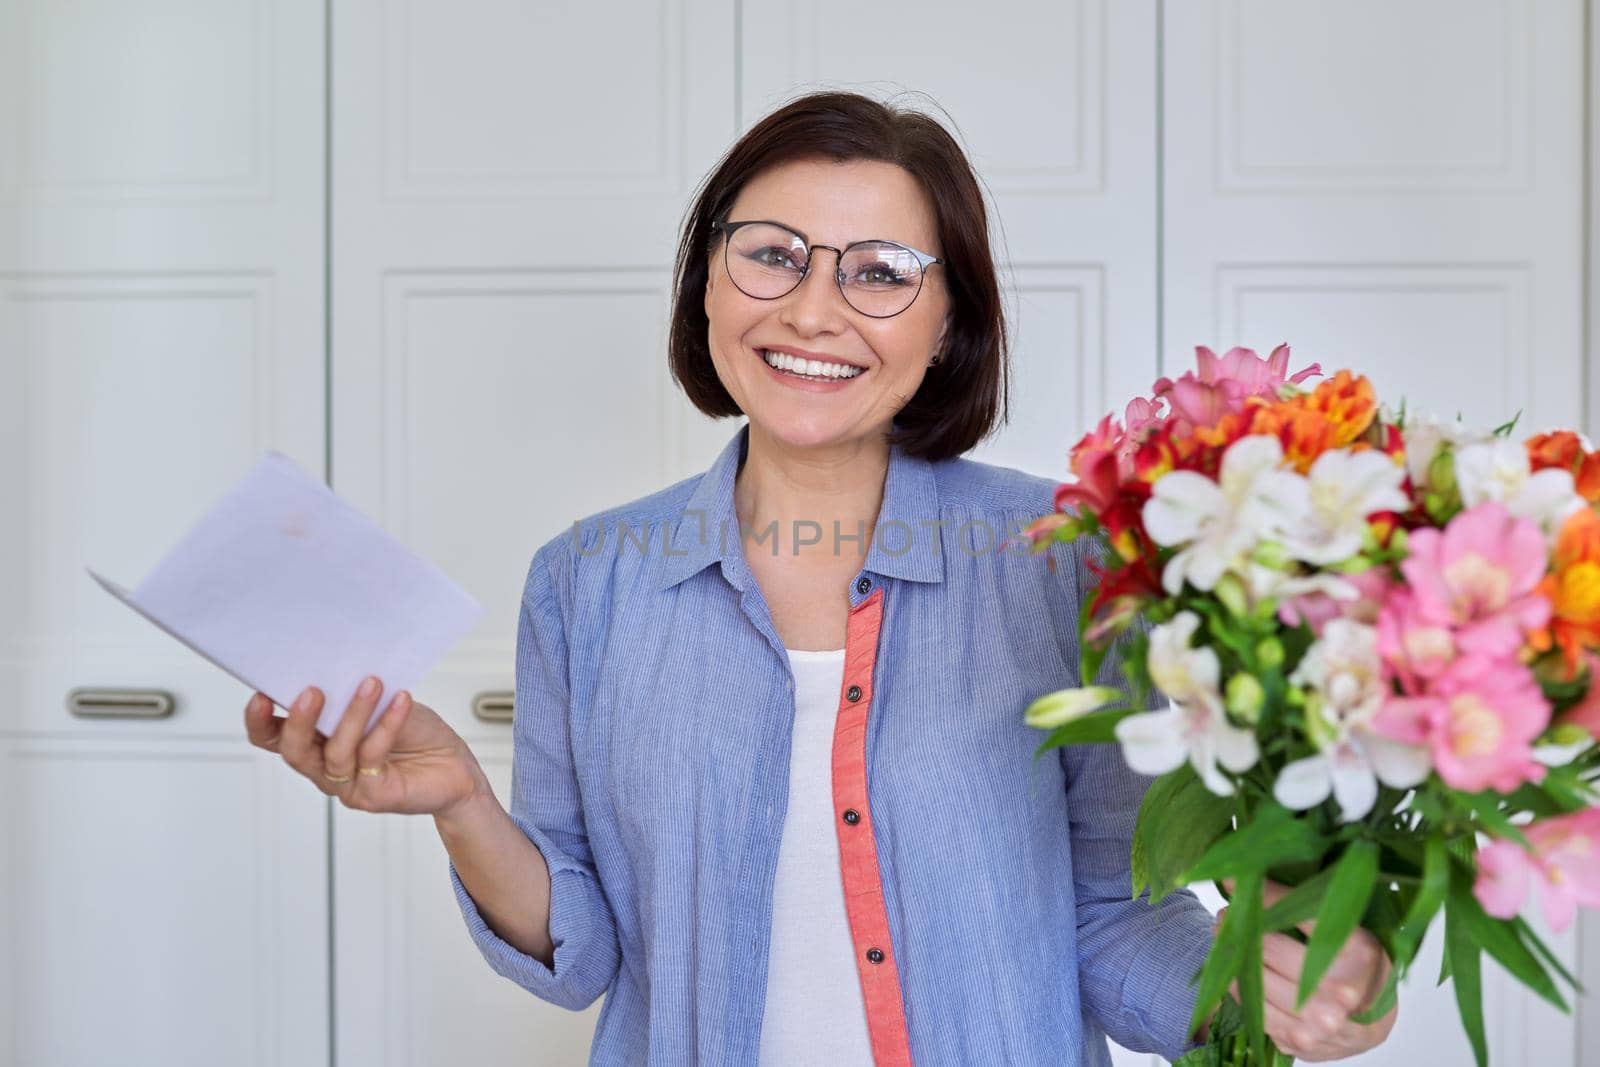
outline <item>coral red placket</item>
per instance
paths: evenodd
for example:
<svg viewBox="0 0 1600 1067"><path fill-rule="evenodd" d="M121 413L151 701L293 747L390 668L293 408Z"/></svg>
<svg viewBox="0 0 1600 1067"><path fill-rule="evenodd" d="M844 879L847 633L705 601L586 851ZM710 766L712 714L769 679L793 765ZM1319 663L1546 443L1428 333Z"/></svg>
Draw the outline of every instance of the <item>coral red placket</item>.
<svg viewBox="0 0 1600 1067"><path fill-rule="evenodd" d="M873 674L881 625L883 591L881 587L848 614L844 672L832 751L832 783L844 897L864 999L871 1046L875 1067L910 1067L912 1061L896 960L892 948L868 800L866 776L866 743Z"/></svg>

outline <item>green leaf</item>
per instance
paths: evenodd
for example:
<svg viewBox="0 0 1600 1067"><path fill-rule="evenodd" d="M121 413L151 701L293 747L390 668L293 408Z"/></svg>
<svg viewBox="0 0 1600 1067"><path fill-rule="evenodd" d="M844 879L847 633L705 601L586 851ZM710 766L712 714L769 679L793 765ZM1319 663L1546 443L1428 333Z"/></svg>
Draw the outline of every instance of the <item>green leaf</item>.
<svg viewBox="0 0 1600 1067"><path fill-rule="evenodd" d="M1487 1067L1488 1062L1482 1006L1481 965L1480 948L1460 915L1459 894L1452 891L1446 900L1446 940L1454 990L1461 1019L1474 1053L1478 1067Z"/></svg>
<svg viewBox="0 0 1600 1067"><path fill-rule="evenodd" d="M1565 813L1575 812L1600 803L1600 799L1590 785L1583 781L1576 769L1570 766L1550 769L1541 786L1546 795Z"/></svg>
<svg viewBox="0 0 1600 1067"><path fill-rule="evenodd" d="M1461 794L1461 798L1486 829L1496 837L1513 840L1525 848L1531 849L1531 844L1519 828L1510 822L1506 814L1499 809L1501 797L1491 790L1472 794Z"/></svg>
<svg viewBox="0 0 1600 1067"><path fill-rule="evenodd" d="M1521 940L1512 923L1487 916L1472 892L1471 874L1458 867L1453 874L1447 908L1447 917L1454 913L1459 924L1468 936L1523 984L1564 1012L1570 1010L1554 981L1540 962Z"/></svg>
<svg viewBox="0 0 1600 1067"><path fill-rule="evenodd" d="M1398 966L1391 967L1390 973L1378 997L1368 1009L1351 1015L1351 1020L1359 1024L1366 1025L1375 1022L1387 1015L1394 1007L1398 999L1398 986L1400 971Z"/></svg>
<svg viewBox="0 0 1600 1067"><path fill-rule="evenodd" d="M1537 955L1554 970L1579 994L1584 993L1584 988L1578 979L1533 930L1524 919L1519 916L1510 920L1513 926L1525 943L1529 944Z"/></svg>
<svg viewBox="0 0 1600 1067"><path fill-rule="evenodd" d="M1238 980L1244 1028L1254 1061L1261 1064L1265 1059L1264 1009L1265 1005L1262 922L1263 916L1264 874L1253 872L1241 876L1236 883L1234 896L1229 908L1229 918L1238 917L1240 939L1244 943Z"/></svg>
<svg viewBox="0 0 1600 1067"><path fill-rule="evenodd" d="M1327 868L1294 888L1265 911L1263 926L1266 931L1276 932L1286 930L1315 917L1320 903L1334 874L1334 868Z"/></svg>
<svg viewBox="0 0 1600 1067"><path fill-rule="evenodd" d="M1376 883L1378 868L1378 846L1370 840L1358 839L1347 847L1334 869L1334 875L1317 913L1316 924L1311 934L1299 980L1297 1006L1302 1008L1356 927L1366 908Z"/></svg>
<svg viewBox="0 0 1600 1067"><path fill-rule="evenodd" d="M1140 806L1132 843L1132 896L1136 898L1148 885L1151 904L1158 903L1169 893L1185 884L1181 877L1231 825L1233 799L1212 794L1187 763L1177 770L1157 778L1147 791Z"/></svg>
<svg viewBox="0 0 1600 1067"><path fill-rule="evenodd" d="M1434 835L1425 840L1421 882L1404 916L1392 935L1392 967L1379 996L1371 1007L1350 1017L1359 1024L1372 1023L1383 1017L1395 1003L1399 983L1407 973L1429 925L1444 901L1450 884L1449 854L1442 836ZM1440 984L1449 976L1448 945L1441 961Z"/></svg>
<svg viewBox="0 0 1600 1067"><path fill-rule="evenodd" d="M1050 749L1068 745L1115 742L1116 738L1114 732L1116 724L1136 711L1130 708L1112 708L1090 713L1056 728L1048 735L1035 752L1035 756Z"/></svg>
<svg viewBox="0 0 1600 1067"><path fill-rule="evenodd" d="M1101 665L1110 647L1110 641L1100 645L1085 641L1081 642L1080 653L1079 686L1086 686L1094 683L1098 676ZM1094 597L1086 590L1081 598L1079 617L1078 633L1082 634L1088 632L1092 622L1090 608Z"/></svg>
<svg viewBox="0 0 1600 1067"><path fill-rule="evenodd" d="M1244 956L1245 946L1242 932L1244 924L1239 918L1235 907L1231 905L1218 930L1210 950L1195 981L1197 985L1196 999L1188 1030L1192 1034L1204 1024L1213 1007L1220 1002L1229 985L1238 973Z"/></svg>
<svg viewBox="0 0 1600 1067"><path fill-rule="evenodd" d="M1234 832L1225 835L1208 848L1199 861L1181 876L1184 883L1235 877L1252 872L1263 872L1278 865L1315 859L1322 854L1325 842L1310 822L1271 802L1265 802L1257 809L1252 820Z"/></svg>
<svg viewBox="0 0 1600 1067"><path fill-rule="evenodd" d="M1395 935L1397 967L1408 968L1429 924L1443 903L1450 884L1449 856L1442 836L1434 835L1428 838L1425 844L1421 885Z"/></svg>

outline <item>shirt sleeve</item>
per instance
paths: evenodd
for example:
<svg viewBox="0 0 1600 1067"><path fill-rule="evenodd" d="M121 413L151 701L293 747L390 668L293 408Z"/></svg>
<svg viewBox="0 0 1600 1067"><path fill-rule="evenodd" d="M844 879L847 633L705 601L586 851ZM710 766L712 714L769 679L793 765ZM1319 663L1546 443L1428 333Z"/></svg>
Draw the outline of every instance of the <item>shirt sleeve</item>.
<svg viewBox="0 0 1600 1067"><path fill-rule="evenodd" d="M1133 832L1140 804L1153 779L1131 771L1115 744L1068 746L1059 749L1065 774L1076 907L1081 994L1086 1008L1114 1040L1131 1050L1154 1052L1174 1061L1196 1046L1188 1031L1196 993L1193 983L1213 941L1212 917L1192 892L1180 889L1152 907L1147 892L1132 898L1130 857ZM1103 662L1096 682L1125 689L1115 646ZM1072 560L1080 597L1095 580L1079 560ZM1160 707L1166 699L1154 692L1149 706ZM1072 675L1078 674L1075 649ZM1133 637L1131 629L1120 641Z"/></svg>
<svg viewBox="0 0 1600 1067"><path fill-rule="evenodd" d="M560 537L536 553L529 570L521 606L516 649L511 802L508 814L542 853L551 876L550 932L554 946L553 969L504 941L489 928L451 862L448 871L470 935L492 969L542 999L572 1010L583 1010L611 987L620 967L620 955L615 918L596 872L588 840L571 746L567 647L563 618L551 569L571 556L557 556L563 547Z"/></svg>

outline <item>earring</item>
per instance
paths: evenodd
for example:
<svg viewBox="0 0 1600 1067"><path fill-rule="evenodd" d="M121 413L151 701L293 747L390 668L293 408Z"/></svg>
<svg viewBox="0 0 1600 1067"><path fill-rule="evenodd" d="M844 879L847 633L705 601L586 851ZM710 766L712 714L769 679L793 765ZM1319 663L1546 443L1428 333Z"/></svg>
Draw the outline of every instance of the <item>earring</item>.
<svg viewBox="0 0 1600 1067"><path fill-rule="evenodd" d="M931 367L938 364L941 359L941 355L934 355L930 360L928 365Z"/></svg>

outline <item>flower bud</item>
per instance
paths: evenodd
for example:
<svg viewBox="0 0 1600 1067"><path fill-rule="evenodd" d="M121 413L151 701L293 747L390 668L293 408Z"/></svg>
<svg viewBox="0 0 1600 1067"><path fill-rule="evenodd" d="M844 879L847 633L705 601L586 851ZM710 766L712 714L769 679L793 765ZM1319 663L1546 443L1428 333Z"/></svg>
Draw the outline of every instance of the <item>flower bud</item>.
<svg viewBox="0 0 1600 1067"><path fill-rule="evenodd" d="M1434 456L1427 469L1426 475L1428 488L1436 493L1447 495L1453 492L1457 485L1454 467L1454 460L1452 450L1443 449Z"/></svg>
<svg viewBox="0 0 1600 1067"><path fill-rule="evenodd" d="M1260 641L1256 649L1256 655L1261 668L1265 670L1272 670L1281 666L1284 660L1284 649L1278 638L1269 636Z"/></svg>
<svg viewBox="0 0 1600 1067"><path fill-rule="evenodd" d="M1047 694L1032 702L1025 711L1024 718L1028 726L1044 729L1054 729L1086 715L1121 697L1120 691L1106 686L1090 686L1074 689L1065 689Z"/></svg>
<svg viewBox="0 0 1600 1067"><path fill-rule="evenodd" d="M1327 702L1320 692L1313 690L1306 694L1305 721L1307 737L1319 751L1323 749L1335 739L1336 735L1335 725L1329 721L1324 712Z"/></svg>
<svg viewBox="0 0 1600 1067"><path fill-rule="evenodd" d="M1089 644L1097 646L1108 639L1117 636L1127 629L1138 616L1141 606L1140 598L1130 595L1123 595L1112 599L1109 604L1103 607L1099 615L1083 633L1083 640Z"/></svg>
<svg viewBox="0 0 1600 1067"><path fill-rule="evenodd" d="M1552 744L1563 746L1577 745L1590 740L1590 735L1587 729L1576 723L1564 723L1556 725L1550 733L1549 739Z"/></svg>
<svg viewBox="0 0 1600 1067"><path fill-rule="evenodd" d="M1230 677L1226 686L1225 703L1227 710L1240 722L1253 726L1259 721L1265 698L1264 690L1260 683L1252 674L1241 672Z"/></svg>
<svg viewBox="0 0 1600 1067"><path fill-rule="evenodd" d="M1290 559L1284 546L1279 542L1271 540L1262 540L1252 553L1252 558L1263 566L1276 570L1281 570L1288 565Z"/></svg>
<svg viewBox="0 0 1600 1067"><path fill-rule="evenodd" d="M1249 609L1245 587L1237 575L1230 573L1222 576L1216 583L1212 592L1233 616L1242 617L1248 615Z"/></svg>

